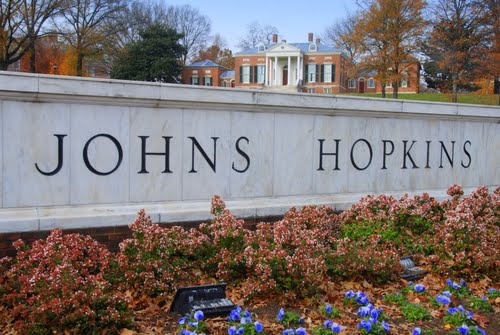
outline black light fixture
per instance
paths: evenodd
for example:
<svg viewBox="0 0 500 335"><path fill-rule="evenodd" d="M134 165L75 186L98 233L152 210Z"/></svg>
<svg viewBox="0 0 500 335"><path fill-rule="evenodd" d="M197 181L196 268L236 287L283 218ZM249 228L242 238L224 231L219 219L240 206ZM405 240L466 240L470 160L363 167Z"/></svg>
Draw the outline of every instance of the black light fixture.
<svg viewBox="0 0 500 335"><path fill-rule="evenodd" d="M418 279L426 275L426 271L419 267L415 266L415 264L412 257L410 256L405 256L400 259L400 263L404 268L404 270L400 277L406 280L411 281Z"/></svg>
<svg viewBox="0 0 500 335"><path fill-rule="evenodd" d="M170 308L170 312L175 312L184 315L192 314L195 311L199 310L204 313L205 317L228 316L232 310L236 307L232 301L226 298L225 288L226 288L225 282L220 284L214 284L198 286L183 287L178 289L174 297Z"/></svg>

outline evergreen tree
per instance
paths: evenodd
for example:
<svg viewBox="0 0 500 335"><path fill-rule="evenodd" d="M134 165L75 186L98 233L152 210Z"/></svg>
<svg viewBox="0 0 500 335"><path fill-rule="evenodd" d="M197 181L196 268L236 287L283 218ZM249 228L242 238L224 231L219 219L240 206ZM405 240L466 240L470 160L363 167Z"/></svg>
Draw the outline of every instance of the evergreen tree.
<svg viewBox="0 0 500 335"><path fill-rule="evenodd" d="M178 42L182 38L182 34L178 34L176 31L161 24L152 24L144 29L140 34L140 39L125 46L123 51L114 62L111 71L111 78L144 81L172 83L179 82L179 78L182 68L179 61L187 50Z"/></svg>

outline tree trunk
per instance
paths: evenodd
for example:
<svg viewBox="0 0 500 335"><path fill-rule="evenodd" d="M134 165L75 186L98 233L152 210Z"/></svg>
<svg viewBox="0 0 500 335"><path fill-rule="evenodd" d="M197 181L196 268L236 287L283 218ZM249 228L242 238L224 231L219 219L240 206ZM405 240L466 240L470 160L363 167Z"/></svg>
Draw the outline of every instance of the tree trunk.
<svg viewBox="0 0 500 335"><path fill-rule="evenodd" d="M393 93L392 95L394 99L398 99L398 96L399 82L397 81L393 83Z"/></svg>
<svg viewBox="0 0 500 335"><path fill-rule="evenodd" d="M386 87L384 83L382 83L382 98L386 98Z"/></svg>
<svg viewBox="0 0 500 335"><path fill-rule="evenodd" d="M452 97L451 95L452 101L450 102L456 103L458 102L457 89L457 80L455 75L453 75L452 92Z"/></svg>
<svg viewBox="0 0 500 335"><path fill-rule="evenodd" d="M76 72L76 75L81 77L82 75L83 77L83 61L84 57L83 53L79 50L77 52Z"/></svg>
<svg viewBox="0 0 500 335"><path fill-rule="evenodd" d="M0 70L4 71L7 70L9 63L8 63L5 61L0 61Z"/></svg>
<svg viewBox="0 0 500 335"><path fill-rule="evenodd" d="M29 58L29 72L32 73L36 73L36 52L34 42L29 48L27 53Z"/></svg>

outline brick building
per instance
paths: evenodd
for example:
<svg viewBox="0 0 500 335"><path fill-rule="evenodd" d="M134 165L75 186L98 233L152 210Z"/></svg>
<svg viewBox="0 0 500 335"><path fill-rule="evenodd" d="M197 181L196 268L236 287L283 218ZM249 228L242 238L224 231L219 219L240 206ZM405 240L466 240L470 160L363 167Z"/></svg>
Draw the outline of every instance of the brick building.
<svg viewBox="0 0 500 335"><path fill-rule="evenodd" d="M376 71L364 71L360 73L354 78L349 78L347 86L347 92L352 93L382 93L382 82L376 79ZM401 79L399 84L398 93L418 93L420 85L420 63L413 63L403 66L401 73ZM392 94L393 90L392 83L388 82L385 87L386 94Z"/></svg>
<svg viewBox="0 0 500 335"><path fill-rule="evenodd" d="M274 34L270 45L261 45L256 48L244 50L235 54L235 87L248 88L255 88L316 93L341 93L347 91L347 76L348 70L352 65L345 55L338 49L322 43L319 39L314 40L313 33L308 33L308 42L298 43L288 43L285 39L278 43L278 35Z"/></svg>
<svg viewBox="0 0 500 335"><path fill-rule="evenodd" d="M231 87L231 78L229 77L231 70L224 67L209 60L203 60L183 67L181 83L183 84L207 86L227 87Z"/></svg>

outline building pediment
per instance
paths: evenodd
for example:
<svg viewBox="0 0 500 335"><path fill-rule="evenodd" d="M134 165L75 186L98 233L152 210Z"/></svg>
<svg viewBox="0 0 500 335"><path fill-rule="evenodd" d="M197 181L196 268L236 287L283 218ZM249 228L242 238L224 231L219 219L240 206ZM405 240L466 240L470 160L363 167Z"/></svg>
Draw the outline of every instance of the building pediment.
<svg viewBox="0 0 500 335"><path fill-rule="evenodd" d="M292 45L285 42L281 42L272 47L268 49L266 53L269 55L276 54L291 53L299 54L302 51L298 48Z"/></svg>

